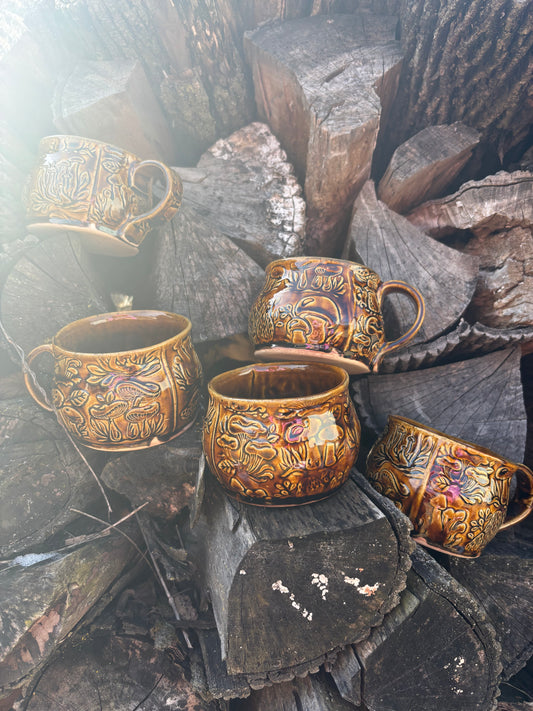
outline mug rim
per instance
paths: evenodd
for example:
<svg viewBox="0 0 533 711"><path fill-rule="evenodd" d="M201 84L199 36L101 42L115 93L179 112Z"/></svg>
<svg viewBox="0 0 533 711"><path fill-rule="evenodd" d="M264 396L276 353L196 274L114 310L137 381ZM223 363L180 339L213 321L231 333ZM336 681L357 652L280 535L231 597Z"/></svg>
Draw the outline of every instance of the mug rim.
<svg viewBox="0 0 533 711"><path fill-rule="evenodd" d="M375 271L361 262L356 262L339 258L315 256L298 255L293 257L280 258L272 261L265 267L265 271L273 266L281 265L290 262L300 262L301 260L312 261L318 263L326 263L339 264L349 268L355 266L363 267L378 277L381 283L381 279Z"/></svg>
<svg viewBox="0 0 533 711"><path fill-rule="evenodd" d="M225 401L260 404L266 406L276 403L284 405L292 405L303 402L310 404L323 401L325 396L330 397L347 389L349 382L349 375L343 368L329 364L319 365L315 363L278 361L280 362L254 363L221 373L213 377L208 384L208 391L210 396L219 398ZM244 375L248 371L257 369L267 371L272 368L282 370L307 370L322 371L327 370L340 376L340 381L332 387L310 395L300 395L288 397L262 398L224 395L215 388L221 381L235 376Z"/></svg>
<svg viewBox="0 0 533 711"><path fill-rule="evenodd" d="M92 138L87 136L82 136L75 134L50 134L42 137L39 141L39 149L45 140L57 138L59 139L64 138L71 138L91 142L100 146L105 146L127 155L138 161L142 162L144 159L141 158L136 154L128 150L110 142Z"/></svg>
<svg viewBox="0 0 533 711"><path fill-rule="evenodd" d="M188 335L192 328L192 324L189 318L181 314L154 309L139 309L137 310L115 311L91 315L68 323L56 332L52 339L52 343L53 347L58 349L65 353L86 357L112 357L121 355L132 352L141 353L154 348L165 346L178 337L184 337ZM103 319L106 317L115 317L121 315L127 315L128 313L137 317L150 314L170 316L174 319L177 318L185 321L184 327L174 335L168 338L150 345L137 348L129 348L121 351L91 352L74 350L65 347L57 342L59 336L67 331L72 327L79 325L88 324L96 319Z"/></svg>
<svg viewBox="0 0 533 711"><path fill-rule="evenodd" d="M509 459L482 445L479 445L456 436L446 434L430 426L428 426L404 416L398 415L394 415L388 414L389 423L393 420L397 420L405 422L416 428L427 432L441 439L447 440L464 446L468 448L490 456L506 464L510 464L515 467L520 467L525 465L517 463Z"/></svg>

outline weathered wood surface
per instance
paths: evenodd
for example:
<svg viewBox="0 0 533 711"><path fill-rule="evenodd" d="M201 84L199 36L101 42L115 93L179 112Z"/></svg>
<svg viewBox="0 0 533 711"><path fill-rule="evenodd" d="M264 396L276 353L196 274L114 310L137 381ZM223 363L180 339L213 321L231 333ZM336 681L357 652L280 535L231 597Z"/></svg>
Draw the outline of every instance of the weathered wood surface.
<svg viewBox="0 0 533 711"><path fill-rule="evenodd" d="M177 168L184 182L184 201L190 203L214 229L228 237L261 266L265 267L270 261L302 254L305 223L305 203L293 169L279 143L266 124L255 122L240 129L227 138L219 140L203 154L194 170L188 171Z"/></svg>
<svg viewBox="0 0 533 711"><path fill-rule="evenodd" d="M532 228L533 224L533 173L522 171L516 171L512 173L502 171L478 181L467 181L454 194L422 204L405 216L426 233L438 238L447 236L458 230L470 230L479 236L485 236L493 232L514 227Z"/></svg>
<svg viewBox="0 0 533 711"><path fill-rule="evenodd" d="M444 4L437 0L407 0L402 5L400 18L402 43L405 58L397 96L389 121L383 127L381 136L387 147L385 154L390 156L395 148L419 130L431 125L461 121L480 132L486 159L492 151L496 157L504 158L513 146L518 146L527 135L531 122L529 102L532 68L529 60L533 46L533 35L527 29L533 25L533 6L520 0L496 0L488 4L483 0L453 0Z"/></svg>
<svg viewBox="0 0 533 711"><path fill-rule="evenodd" d="M389 414L404 416L432 427L445 433L486 447L516 462L523 461L527 423L520 377L520 348L515 346L479 357L410 372L380 375L353 380L352 393L361 422L377 435L383 431Z"/></svg>
<svg viewBox="0 0 533 711"><path fill-rule="evenodd" d="M226 497L212 479L208 477L199 522L199 539L204 543L197 560L204 585L209 591L220 638L222 654L229 674L245 673L252 681L255 674L265 681L280 671L291 677L291 668L312 663L336 647L364 638L372 626L379 624L384 614L396 604L398 593L404 585L411 546L406 518L402 526L393 525L353 479L349 480L336 495L324 501L300 507L286 508L253 507L234 503Z"/></svg>
<svg viewBox="0 0 533 711"><path fill-rule="evenodd" d="M531 610L533 606L533 540L520 536L520 528L515 534L512 530L500 533L484 550L481 557L471 562L452 557L447 566L451 575L477 599L479 605L484 609L496 632L497 638L502 648L502 677L507 680L519 671L533 654L533 626L531 622Z"/></svg>
<svg viewBox="0 0 533 711"><path fill-rule="evenodd" d="M401 57L394 35L397 17L356 12L350 15L319 16L266 25L244 36L245 50L252 69L257 107L261 119L266 121L280 140L304 185L307 207L305 253L336 255L340 249L353 201L365 181L369 178L373 152L381 116L394 95Z"/></svg>
<svg viewBox="0 0 533 711"><path fill-rule="evenodd" d="M355 202L348 238L344 250L345 259L362 262L377 273L383 281L400 279L419 289L424 297L426 308L424 323L411 343L415 344L430 341L455 325L469 304L474 293L478 272L478 261L476 257L466 256L426 235L403 217L390 209L382 202L377 199L373 182L367 180ZM415 310L411 300L403 296L392 295L384 302L387 306L392 335L397 337L409 329L415 318Z"/></svg>
<svg viewBox="0 0 533 711"><path fill-rule="evenodd" d="M201 423L197 423L194 427L170 442L151 449L128 453L110 459L102 471L101 479L106 486L126 497L134 508L147 503L143 511L151 516L171 521L186 507L192 506L198 469L198 463L201 453L201 443L199 431Z"/></svg>
<svg viewBox="0 0 533 711"><path fill-rule="evenodd" d="M73 321L88 315L115 310L110 297L105 291L97 274L92 269L89 259L76 239L65 234L61 234L41 241L33 240L13 257L13 264L7 272L0 296L0 315L2 323L9 336L27 353L33 348L50 339L62 327ZM16 361L20 364L17 354L12 352Z"/></svg>
<svg viewBox="0 0 533 711"><path fill-rule="evenodd" d="M200 212L184 201L180 212L166 227L151 236L154 259L153 269L148 277L146 303L151 307L186 315L193 323L192 336L194 342L212 341L247 332L249 311L264 281L264 271L244 252L220 231L215 229L211 221L202 217Z"/></svg>
<svg viewBox="0 0 533 711"><path fill-rule="evenodd" d="M49 552L49 557L30 554L4 562L0 572L1 583L0 672L0 698L4 699L14 695L20 695L57 646L99 600L137 555L137 551L129 541L116 533L84 544L72 550L59 549Z"/></svg>
<svg viewBox="0 0 533 711"><path fill-rule="evenodd" d="M33 154L19 138L9 129L4 121L0 121L0 184L2 188L0 195L0 218L2 226L0 234L0 246L23 237L25 233L25 226L26 222L21 197L28 173L33 163Z"/></svg>
<svg viewBox="0 0 533 711"><path fill-rule="evenodd" d="M422 203L447 193L471 156L474 148L479 142L479 133L460 122L449 125L428 126L396 149L386 170L377 187L377 196L391 209L402 214Z"/></svg>
<svg viewBox="0 0 533 711"><path fill-rule="evenodd" d="M414 566L408 575L407 586L402 594L400 604L389 613L381 626L372 631L369 638L353 647L353 653L348 650L341 659L344 679L340 669L334 670L333 674L344 693L352 687L360 691L364 709L375 711L440 711L490 711L496 708L497 687L500 670L500 650L493 628L475 599L463 588L432 558L418 546L412 557Z"/></svg>
<svg viewBox="0 0 533 711"><path fill-rule="evenodd" d="M44 412L28 395L23 392L16 397L9 399L1 396L0 434L0 558L5 558L37 546L69 524L77 515L70 509L75 508L85 510L101 497L93 476L69 440L52 413ZM102 454L85 450L85 455L93 468L99 470L105 458ZM0 395L3 389L0 384Z"/></svg>
<svg viewBox="0 0 533 711"><path fill-rule="evenodd" d="M55 90L52 107L54 124L58 132L83 136L111 143L137 155L142 159L158 159L171 166L177 158L177 150L168 123L154 94L140 62L134 59L116 59L111 61L91 60L79 62L68 68L58 80Z"/></svg>

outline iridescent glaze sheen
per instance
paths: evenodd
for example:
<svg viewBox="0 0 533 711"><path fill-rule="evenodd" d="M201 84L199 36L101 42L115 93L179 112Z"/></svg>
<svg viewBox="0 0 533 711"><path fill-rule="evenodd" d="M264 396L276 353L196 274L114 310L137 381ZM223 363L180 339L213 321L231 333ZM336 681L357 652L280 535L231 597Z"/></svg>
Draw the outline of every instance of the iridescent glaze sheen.
<svg viewBox="0 0 533 711"><path fill-rule="evenodd" d="M384 355L407 344L417 333L424 319L424 301L418 290L401 281L382 282L377 274L363 265L343 260L318 257L300 257L280 260L270 263L266 269L266 281L261 292L253 304L249 319L249 336L255 347L255 356L260 360L293 360L326 362L343 367L351 374L376 372ZM404 335L393 341L386 341L382 313L382 303L386 293L405 293L415 302L417 313L414 323Z"/></svg>
<svg viewBox="0 0 533 711"><path fill-rule="evenodd" d="M533 507L533 474L527 466L513 463L483 447L452 437L403 417L389 416L388 425L368 455L366 476L378 491L392 500L399 509L409 517L414 527L413 536L420 543L449 554L474 559L499 530L510 527L527 516ZM505 519L510 497L510 488L513 475L517 477L518 486L515 498L520 507L520 513Z"/></svg>
<svg viewBox="0 0 533 711"><path fill-rule="evenodd" d="M348 392L348 375L343 369L327 365L287 363L251 365L218 375L210 381L208 410L204 421L203 446L207 461L212 471L230 495L247 503L284 506L301 504L325 498L338 489L346 480L357 456L360 439L360 425Z"/></svg>

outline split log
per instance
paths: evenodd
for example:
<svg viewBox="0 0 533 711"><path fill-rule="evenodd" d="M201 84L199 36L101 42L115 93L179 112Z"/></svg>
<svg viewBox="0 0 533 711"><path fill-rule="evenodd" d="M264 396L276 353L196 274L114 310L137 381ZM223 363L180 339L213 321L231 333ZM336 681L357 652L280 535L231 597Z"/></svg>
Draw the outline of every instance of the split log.
<svg viewBox="0 0 533 711"><path fill-rule="evenodd" d="M63 640L97 602L137 555L133 545L120 535L115 534L83 544L71 552L63 550L40 554L30 554L11 560L0 572L1 579L0 674L0 698L20 697L38 671L50 657L55 648Z"/></svg>
<svg viewBox="0 0 533 711"><path fill-rule="evenodd" d="M354 204L349 236L343 256L354 261L361 261L367 266L377 272L383 281L400 279L419 289L423 295L426 306L425 322L411 343L421 343L430 341L456 324L470 302L475 289L478 271L478 258L466 257L455 250L432 239L377 199L372 181L367 181ZM411 301L393 294L386 302L388 309L386 323L387 329L395 338L408 330L413 322L415 315Z"/></svg>
<svg viewBox="0 0 533 711"><path fill-rule="evenodd" d="M408 0L402 5L401 26L402 47L405 57L398 93L389 121L382 127L381 136L388 149L382 153L390 156L395 148L419 130L431 125L461 121L480 132L486 158L491 149L500 158L526 138L531 124L531 114L529 106L532 70L530 58L533 47L533 35L523 29L533 25L533 6L520 0L496 0L490 4L480 0L454 0L445 4L437 0Z"/></svg>
<svg viewBox="0 0 533 711"><path fill-rule="evenodd" d="M83 136L111 143L133 153L143 159L158 159L170 166L176 161L177 153L169 125L152 90L141 64L132 58L112 61L92 61L77 62L57 82L52 106L54 126L62 133Z"/></svg>
<svg viewBox="0 0 533 711"><path fill-rule="evenodd" d="M397 148L378 186L377 195L390 209L402 214L422 203L447 193L471 156L474 148L479 142L479 133L460 122L449 125L430 126L424 129Z"/></svg>
<svg viewBox="0 0 533 711"><path fill-rule="evenodd" d="M486 547L480 557L473 561L466 561L455 557L450 559L448 569L451 575L476 598L494 627L502 649L502 679L508 679L518 672L533 654L533 631L531 623L531 611L533 604L533 542L509 531L503 532Z"/></svg>
<svg viewBox="0 0 533 711"><path fill-rule="evenodd" d="M385 429L388 413L403 416L426 424L451 436L455 436L488 448L515 462L522 462L527 424L520 378L520 347L514 347L471 359L420 370L388 375L379 375L355 380L352 385L352 392L361 423L377 435Z"/></svg>
<svg viewBox="0 0 533 711"><path fill-rule="evenodd" d="M320 663L331 650L363 638L397 602L398 592L403 588L412 543L408 535L408 521L404 516L400 525L393 524L351 478L334 497L313 504L294 508L253 507L231 502L213 479L208 478L198 526L202 550L197 559L203 584L209 591L220 638L222 656L229 674L245 674L248 681L256 686L306 673Z"/></svg>
<svg viewBox="0 0 533 711"><path fill-rule="evenodd" d="M144 511L151 516L171 521L184 508L192 505L198 468L198 462L201 455L200 435L196 426L169 443L158 447L114 457L107 463L102 472L101 479L111 489L127 497L133 509L147 502Z"/></svg>
<svg viewBox="0 0 533 711"><path fill-rule="evenodd" d="M266 121L280 140L304 185L307 206L306 253L335 256L339 252L354 198L370 174L372 158L381 116L394 95L401 57L394 35L397 18L393 16L357 13L350 15L319 16L266 25L244 36L245 50L252 68L257 106L260 118Z"/></svg>
<svg viewBox="0 0 533 711"><path fill-rule="evenodd" d="M202 155L194 172L177 168L184 182L184 201L189 202L216 231L223 233L260 265L264 267L273 260L302 254L305 220L305 204L294 171L278 141L266 125L255 122L237 131L226 139L221 139Z"/></svg>
<svg viewBox="0 0 533 711"><path fill-rule="evenodd" d="M101 495L92 474L57 422L55 416L44 411L27 395L9 400L3 399L0 417L0 521L0 559L37 546L77 517L72 508L87 510ZM105 458L101 453L84 451L84 455L94 469L99 470Z"/></svg>
<svg viewBox="0 0 533 711"><path fill-rule="evenodd" d="M194 342L213 341L239 334L247 333L249 311L264 281L264 271L225 235L215 229L210 221L205 220L191 205L184 203L179 213L167 226L151 236L154 259L153 270L145 282L147 293L144 307L156 308L182 314L192 321L192 337Z"/></svg>
<svg viewBox="0 0 533 711"><path fill-rule="evenodd" d="M522 171L507 173L502 171L478 181L470 181L463 184L459 190L452 195L420 205L406 216L412 224L416 225L425 232L437 238L441 238L460 230L471 230L478 236L483 237L491 233L515 227L533 228L533 173Z"/></svg>
<svg viewBox="0 0 533 711"><path fill-rule="evenodd" d="M347 650L342 658L342 668L332 668L333 677L344 691L353 687L360 691L364 709L375 711L441 711L490 711L496 708L497 683L500 671L499 648L493 628L474 598L419 546L413 555L413 569L408 573L407 587L402 594L400 604L389 613L380 627L373 630L368 639Z"/></svg>
<svg viewBox="0 0 533 711"><path fill-rule="evenodd" d="M89 315L115 310L112 301L106 294L84 251L76 238L65 235L59 235L40 241L31 240L30 244L15 255L4 282L1 294L0 309L1 321L9 336L27 353L33 348L49 340L64 325Z"/></svg>

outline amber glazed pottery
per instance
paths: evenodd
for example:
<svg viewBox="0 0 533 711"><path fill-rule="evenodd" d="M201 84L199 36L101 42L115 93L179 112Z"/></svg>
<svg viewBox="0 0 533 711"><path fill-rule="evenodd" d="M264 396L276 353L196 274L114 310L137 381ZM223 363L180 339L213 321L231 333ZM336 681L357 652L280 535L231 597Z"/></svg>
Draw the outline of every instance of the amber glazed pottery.
<svg viewBox="0 0 533 711"><path fill-rule="evenodd" d="M246 503L280 506L303 504L325 498L338 489L346 480L357 456L360 439L360 425L348 392L348 374L342 369L330 365L286 363L249 365L217 376L209 382L209 404L204 424L203 445L207 461L212 471L230 495Z"/></svg>
<svg viewBox="0 0 533 711"><path fill-rule="evenodd" d="M34 234L47 234L60 231L77 232L91 251L117 256L134 255L145 236L151 229L171 219L177 212L181 204L182 184L177 174L158 160L141 160L129 152L103 142L76 136L57 135L44 137L40 142L37 163L29 178L24 197L27 214L27 229ZM158 174L163 180L162 196L155 199L152 194L152 182Z"/></svg>
<svg viewBox="0 0 533 711"><path fill-rule="evenodd" d="M499 530L510 527L527 516L533 507L533 473L526 465L513 463L487 449L440 432L403 417L389 416L388 425L368 455L366 476L378 491L392 500L400 510L410 518L414 528L413 538L426 546L452 555L474 559ZM506 519L512 476L516 474L517 488L513 503L519 507L519 512Z"/></svg>
<svg viewBox="0 0 533 711"><path fill-rule="evenodd" d="M279 360L319 361L341 366L351 374L376 372L384 355L404 345L412 339L421 326L424 318L424 301L418 290L401 281L382 282L376 273L362 265L344 260L314 257L299 257L274 261L266 267L266 281L251 310L249 321L249 336L255 347L255 357L262 361ZM418 311L414 323L403 336L393 341L386 342L381 308L385 294L394 292L406 293L414 302Z"/></svg>
<svg viewBox="0 0 533 711"><path fill-rule="evenodd" d="M25 373L25 381L31 395L43 408L55 410L58 419L72 437L82 444L95 449L116 451L146 448L175 437L191 425L197 416L202 370L190 338L191 323L186 317L168 312L146 310L115 312L88 317L65 326L55 336L52 343L39 346L31 351L27 359L29 368L37 356L47 352L53 357L54 373L51 391L52 408L33 381L31 374Z"/></svg>

